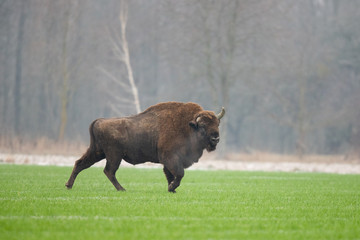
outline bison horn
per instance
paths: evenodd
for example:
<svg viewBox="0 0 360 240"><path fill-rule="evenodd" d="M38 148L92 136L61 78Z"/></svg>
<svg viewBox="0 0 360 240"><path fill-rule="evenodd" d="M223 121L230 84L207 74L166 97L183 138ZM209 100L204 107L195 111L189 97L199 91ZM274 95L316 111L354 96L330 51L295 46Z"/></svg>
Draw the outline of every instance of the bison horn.
<svg viewBox="0 0 360 240"><path fill-rule="evenodd" d="M225 114L225 110L224 107L222 107L221 112L215 116L218 118L219 121Z"/></svg>

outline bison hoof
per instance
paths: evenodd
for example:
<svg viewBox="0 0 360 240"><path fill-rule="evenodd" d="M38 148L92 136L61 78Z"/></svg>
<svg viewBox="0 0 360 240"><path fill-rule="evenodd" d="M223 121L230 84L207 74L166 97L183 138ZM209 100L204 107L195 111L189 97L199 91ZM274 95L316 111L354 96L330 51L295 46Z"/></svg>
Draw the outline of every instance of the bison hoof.
<svg viewBox="0 0 360 240"><path fill-rule="evenodd" d="M175 188L173 188L169 187L168 190L168 192L175 193L176 193Z"/></svg>
<svg viewBox="0 0 360 240"><path fill-rule="evenodd" d="M71 185L67 185L68 184L65 185L69 191L70 189L71 191L72 187Z"/></svg>

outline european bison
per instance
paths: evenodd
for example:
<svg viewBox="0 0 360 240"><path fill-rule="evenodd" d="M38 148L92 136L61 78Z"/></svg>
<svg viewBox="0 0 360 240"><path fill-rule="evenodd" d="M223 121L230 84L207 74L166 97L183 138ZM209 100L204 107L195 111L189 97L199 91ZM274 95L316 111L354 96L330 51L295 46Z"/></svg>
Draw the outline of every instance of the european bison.
<svg viewBox="0 0 360 240"><path fill-rule="evenodd" d="M70 177L66 185L67 189L71 189L78 174L95 163L105 158L107 161L104 170L105 174L117 190L125 190L119 183L116 178L115 174L118 169L122 159L131 164L138 164L146 162L161 163L168 182L168 191L174 193L184 175L184 169L189 167L201 157L204 149L211 151L215 150L219 140L219 120L224 116L225 112L224 107L217 116L211 111L204 111L202 107L197 104L193 103L168 102L158 104L150 107L142 113L129 117L105 119L98 119L91 123L89 128L90 136L90 146L82 157L76 161Z"/></svg>

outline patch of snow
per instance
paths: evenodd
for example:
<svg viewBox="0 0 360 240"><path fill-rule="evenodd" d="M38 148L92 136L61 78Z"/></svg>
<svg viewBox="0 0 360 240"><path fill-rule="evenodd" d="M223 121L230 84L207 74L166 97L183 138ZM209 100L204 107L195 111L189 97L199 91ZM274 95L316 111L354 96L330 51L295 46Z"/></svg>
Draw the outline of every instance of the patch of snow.
<svg viewBox="0 0 360 240"><path fill-rule="evenodd" d="M218 160L211 160L201 161L191 167L192 169L215 170L230 170L253 171L280 172L319 172L328 173L351 174L360 174L360 164L334 163L312 163L290 162L246 162L240 161Z"/></svg>

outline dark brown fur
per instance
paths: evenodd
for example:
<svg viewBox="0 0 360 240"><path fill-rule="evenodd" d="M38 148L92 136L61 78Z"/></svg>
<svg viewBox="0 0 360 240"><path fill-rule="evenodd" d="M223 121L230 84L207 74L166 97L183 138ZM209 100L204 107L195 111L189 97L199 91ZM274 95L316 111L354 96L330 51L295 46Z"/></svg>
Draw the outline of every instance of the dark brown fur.
<svg viewBox="0 0 360 240"><path fill-rule="evenodd" d="M219 140L219 120L212 111L204 111L199 105L192 103L166 102L158 104L150 107L142 113L133 116L121 118L103 119L97 119L90 126L90 145L86 152L75 164L71 175L66 185L69 189L73 186L76 176L83 170L89 167L95 163L105 158L107 160L104 172L117 190L125 190L116 179L115 174L119 166L122 159L132 164L136 164L148 162L160 163L164 165L163 169L168 182L168 191L174 193L184 175L184 169L189 167L201 157L204 149L210 151L214 151Z"/></svg>

